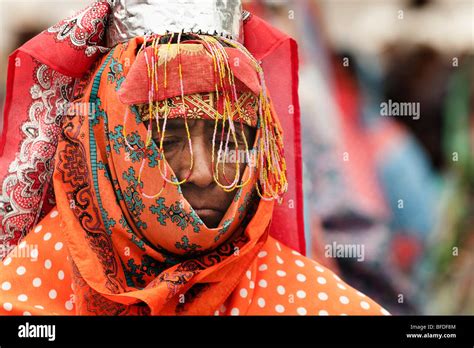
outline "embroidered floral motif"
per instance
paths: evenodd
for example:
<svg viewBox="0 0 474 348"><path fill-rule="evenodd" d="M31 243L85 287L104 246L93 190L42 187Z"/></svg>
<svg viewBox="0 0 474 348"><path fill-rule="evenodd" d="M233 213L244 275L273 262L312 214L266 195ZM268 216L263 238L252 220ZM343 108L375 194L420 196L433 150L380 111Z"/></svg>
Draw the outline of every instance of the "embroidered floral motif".
<svg viewBox="0 0 474 348"><path fill-rule="evenodd" d="M109 132L109 138L113 146L114 151L119 155L123 149L126 154L127 158L134 163L139 162L143 159L144 155L148 160L148 165L151 169L158 165L158 161L160 157L158 150L156 146L151 146L145 149L145 142L141 138L139 134L135 131L127 135L127 139L128 143L133 149L132 151L125 143L123 135L123 127L124 126L120 125L115 127L114 131Z"/></svg>
<svg viewBox="0 0 474 348"><path fill-rule="evenodd" d="M222 236L226 234L229 229L229 228L233 221L233 217L232 219L225 220L223 224L223 227L219 230L219 234L215 237L214 241L217 242Z"/></svg>
<svg viewBox="0 0 474 348"><path fill-rule="evenodd" d="M165 204L165 197L161 197L155 200L157 205L150 206L150 211L158 216L157 218L158 222L162 225L166 225L166 220L168 219L183 230L189 225L192 225L194 233L199 233L200 227L203 223L194 210L188 214L184 211L182 202L177 201L169 206Z"/></svg>
<svg viewBox="0 0 474 348"><path fill-rule="evenodd" d="M157 111L161 118L167 113L168 118L186 117L190 119L207 119L214 120L217 116L218 120L223 118L223 112L222 97L218 103L215 92L210 93L184 95L184 109L181 96L172 97L158 102ZM258 119L257 115L258 111L257 97L251 92L240 93L237 99L237 103L240 107L233 107L232 112L232 117L235 122L242 122L250 126L255 127ZM150 119L149 104L139 104L135 106L136 110L141 116L142 120L146 121Z"/></svg>
<svg viewBox="0 0 474 348"><path fill-rule="evenodd" d="M172 264L167 264L163 262L160 262L147 255L143 255L139 264L136 264L134 259L129 259L127 263L127 270L128 276L133 279L133 284L136 284L143 287L147 283L144 277L156 277L168 267L172 266Z"/></svg>
<svg viewBox="0 0 474 348"><path fill-rule="evenodd" d="M112 58L110 63L108 75L108 82L111 83L115 83L115 89L116 91L120 89L121 85L125 79L123 68L122 64L117 61L116 59Z"/></svg>
<svg viewBox="0 0 474 348"><path fill-rule="evenodd" d="M42 200L45 192L48 188L53 170L53 161L60 131L60 126L62 114L71 92L71 86L73 79L65 76L52 70L45 65L36 62L34 77L35 84L31 87L30 91L32 102L29 108L29 120L22 125L21 129L24 137L15 160L11 163L8 172L2 183L0 197L0 240L6 250L9 245L15 245L17 240L23 236L34 226L42 212ZM0 260L5 256L0 253Z"/></svg>
<svg viewBox="0 0 474 348"><path fill-rule="evenodd" d="M110 6L107 2L99 1L67 19L66 19L47 29L46 33L55 34L55 40L60 41L64 41L68 40L70 46L78 50L84 50L86 57L91 57L97 53L104 53L108 51L108 48L101 46L104 37L107 18L110 10Z"/></svg>
<svg viewBox="0 0 474 348"><path fill-rule="evenodd" d="M202 54L204 53L204 46L200 45L192 44L185 44L180 46L174 45L162 45L158 50L158 66L162 65L166 62L168 62L176 58L179 52L186 55L190 56Z"/></svg>
<svg viewBox="0 0 474 348"><path fill-rule="evenodd" d="M177 249L181 249L185 251L186 252L193 252L202 248L200 245L194 243L190 243L189 240L190 239L186 236L183 236L181 239L182 242L176 242L175 246Z"/></svg>

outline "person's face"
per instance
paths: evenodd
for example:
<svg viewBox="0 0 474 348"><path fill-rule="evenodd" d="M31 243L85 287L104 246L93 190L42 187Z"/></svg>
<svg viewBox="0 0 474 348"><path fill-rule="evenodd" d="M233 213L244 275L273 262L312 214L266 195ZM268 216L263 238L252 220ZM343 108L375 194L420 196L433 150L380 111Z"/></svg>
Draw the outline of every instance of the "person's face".
<svg viewBox="0 0 474 348"><path fill-rule="evenodd" d="M163 144L166 159L180 182L189 175L188 179L181 187L184 196L208 228L213 228L217 227L231 203L236 191L227 192L217 185L213 177L212 164L212 141L214 129L214 120L187 120L188 123L194 158L193 168L189 174L191 159L184 119L168 119ZM236 172L236 163L231 161L225 161L224 167L219 162L219 182L224 185L228 185L234 180ZM256 130L244 125L244 133L250 150L253 145ZM236 124L237 141L239 150L246 150L240 126ZM217 159L217 152L219 148L221 129L218 128L216 135L215 156L215 162ZM156 130L156 125L153 125L153 139L158 146L161 140ZM231 135L229 141L229 150L235 150L235 145ZM240 179L246 167L246 163L240 162ZM224 141L227 134L227 129L224 134Z"/></svg>

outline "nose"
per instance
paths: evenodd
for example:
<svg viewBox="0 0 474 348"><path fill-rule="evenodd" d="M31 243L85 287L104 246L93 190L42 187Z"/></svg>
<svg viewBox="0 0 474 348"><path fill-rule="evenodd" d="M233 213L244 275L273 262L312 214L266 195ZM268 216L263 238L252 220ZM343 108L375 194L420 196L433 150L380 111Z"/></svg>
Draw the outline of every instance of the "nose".
<svg viewBox="0 0 474 348"><path fill-rule="evenodd" d="M212 172L211 157L211 152L212 150L211 145L208 140L204 137L200 136L200 137L192 137L193 159L193 168L191 169L191 173L187 181L189 183L196 185L197 187L204 188L210 186L214 181ZM190 154L188 150L186 157L188 157L185 161L183 161L187 163L185 178L189 172L190 158Z"/></svg>

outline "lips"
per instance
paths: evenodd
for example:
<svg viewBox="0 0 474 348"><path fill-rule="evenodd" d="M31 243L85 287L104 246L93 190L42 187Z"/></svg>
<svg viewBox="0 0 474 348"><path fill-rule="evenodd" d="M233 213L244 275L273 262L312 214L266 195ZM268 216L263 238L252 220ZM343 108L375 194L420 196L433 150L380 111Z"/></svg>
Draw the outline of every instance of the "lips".
<svg viewBox="0 0 474 348"><path fill-rule="evenodd" d="M200 211L208 210L212 210L216 211L223 212L222 207L221 207L211 204L211 202L209 202L209 204L206 203L201 200L200 205L197 201L194 205L193 200L197 200L199 199L195 199L189 200L188 198L188 202L195 211L202 210Z"/></svg>
<svg viewBox="0 0 474 348"><path fill-rule="evenodd" d="M201 205L195 204L195 205L188 201L191 206L192 206L195 211L200 210L213 210L217 211L222 212L222 211L221 207L208 206L204 205L200 206Z"/></svg>
<svg viewBox="0 0 474 348"><path fill-rule="evenodd" d="M200 209L194 209L194 210L201 218L206 217L211 217L218 216L222 215L223 212L219 210L208 208L202 208Z"/></svg>
<svg viewBox="0 0 474 348"><path fill-rule="evenodd" d="M222 211L216 209L210 208L195 208L194 210L198 213L206 214L215 213L213 212L222 213Z"/></svg>
<svg viewBox="0 0 474 348"><path fill-rule="evenodd" d="M223 215L223 212L214 208L193 208L196 213L200 218L206 225L206 226L210 228L214 228L218 226Z"/></svg>

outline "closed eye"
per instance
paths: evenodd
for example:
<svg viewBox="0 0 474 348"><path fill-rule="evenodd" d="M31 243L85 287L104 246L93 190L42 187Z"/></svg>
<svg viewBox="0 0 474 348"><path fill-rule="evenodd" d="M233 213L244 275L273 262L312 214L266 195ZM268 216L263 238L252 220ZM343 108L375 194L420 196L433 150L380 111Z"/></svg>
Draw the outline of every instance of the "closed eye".
<svg viewBox="0 0 474 348"><path fill-rule="evenodd" d="M173 136L171 136L165 137L163 140L163 148L166 150L174 149L175 148L181 144L182 140L181 138ZM157 135L153 135L153 140L158 148L160 145L161 137Z"/></svg>
<svg viewBox="0 0 474 348"><path fill-rule="evenodd" d="M165 147L165 149L168 149L175 146L180 144L181 143L181 139L177 138L165 138L163 141L163 147Z"/></svg>

